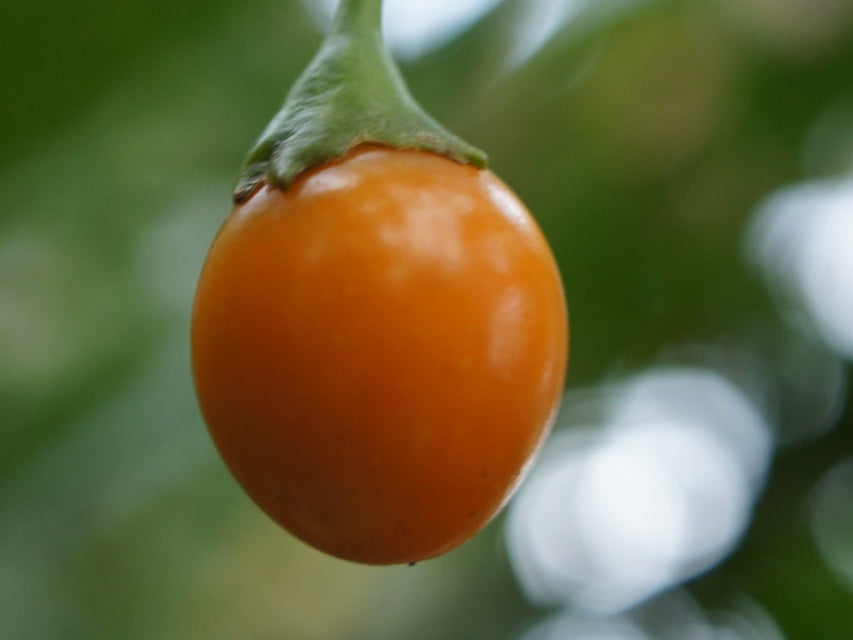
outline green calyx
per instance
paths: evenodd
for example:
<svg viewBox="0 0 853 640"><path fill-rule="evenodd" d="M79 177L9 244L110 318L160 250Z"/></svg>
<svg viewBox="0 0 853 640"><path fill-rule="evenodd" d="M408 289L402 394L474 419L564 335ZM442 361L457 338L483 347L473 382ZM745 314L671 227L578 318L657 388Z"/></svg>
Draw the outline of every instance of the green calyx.
<svg viewBox="0 0 853 640"><path fill-rule="evenodd" d="M382 0L342 0L329 33L316 56L291 89L282 108L269 124L248 155L233 195L236 204L249 197L260 183L265 181L285 190L305 169L335 159L361 143L375 143L395 148L431 151L482 168L487 164L486 154L449 132L425 112L411 96L398 69L386 49L381 31Z"/></svg>

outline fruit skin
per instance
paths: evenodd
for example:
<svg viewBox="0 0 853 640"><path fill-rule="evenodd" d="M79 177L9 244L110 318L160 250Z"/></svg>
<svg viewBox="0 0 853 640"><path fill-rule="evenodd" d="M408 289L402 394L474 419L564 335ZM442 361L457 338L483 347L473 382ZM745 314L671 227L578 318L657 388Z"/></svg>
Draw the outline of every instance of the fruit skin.
<svg viewBox="0 0 853 640"><path fill-rule="evenodd" d="M278 523L310 545L338 557L369 564L417 562L451 550L482 529L507 500L551 426L562 391L568 350L568 324L560 276L548 245L528 211L495 174L424 152L361 146L337 161L306 172L285 192L265 185L232 211L214 241L199 280L192 323L192 357L197 393L208 428L226 464L250 496Z"/></svg>

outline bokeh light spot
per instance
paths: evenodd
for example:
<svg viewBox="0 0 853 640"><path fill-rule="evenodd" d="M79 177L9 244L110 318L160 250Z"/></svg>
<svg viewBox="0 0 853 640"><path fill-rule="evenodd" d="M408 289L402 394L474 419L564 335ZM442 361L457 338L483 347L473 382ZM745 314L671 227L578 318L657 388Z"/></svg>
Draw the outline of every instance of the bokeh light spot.
<svg viewBox="0 0 853 640"><path fill-rule="evenodd" d="M853 241L853 179L806 184L786 189L774 195L761 207L751 233L749 246L774 291L780 298L784 312L792 316L804 327L810 327L833 349L847 359L853 359Z"/></svg>
<svg viewBox="0 0 853 640"><path fill-rule="evenodd" d="M819 549L828 566L835 572L849 589L853 592L853 508L853 457L848 457L833 468L824 478L815 490L811 515L812 530Z"/></svg>
<svg viewBox="0 0 853 640"><path fill-rule="evenodd" d="M544 604L573 604L590 611L610 613L626 609L716 564L732 547L746 527L755 498L762 487L771 451L771 439L767 423L748 397L730 381L714 372L700 369L676 368L651 371L602 394L606 418L600 429L568 430L556 433L527 484L522 487L508 520L507 538L511 561L524 591L532 601Z"/></svg>

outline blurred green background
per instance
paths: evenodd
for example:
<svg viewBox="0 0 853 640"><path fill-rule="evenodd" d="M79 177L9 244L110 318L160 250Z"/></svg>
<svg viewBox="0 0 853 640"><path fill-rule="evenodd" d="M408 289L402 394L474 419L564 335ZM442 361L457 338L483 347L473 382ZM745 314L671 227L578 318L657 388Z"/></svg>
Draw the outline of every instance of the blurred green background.
<svg viewBox="0 0 853 640"><path fill-rule="evenodd" d="M0 637L11 640L186 639L673 639L848 639L853 637L853 418L848 381L853 357L853 0L386 0L386 29L415 95L441 122L491 153L491 166L528 204L551 242L561 268L572 318L572 363L563 410L540 463L507 511L478 538L445 557L409 568L364 568L323 556L278 529L242 495L213 450L196 408L188 361L188 327L194 284L208 245L229 207L230 190L243 155L316 48L333 3L290 0L3 1L0 28L0 189L4 195L0 226Z"/></svg>

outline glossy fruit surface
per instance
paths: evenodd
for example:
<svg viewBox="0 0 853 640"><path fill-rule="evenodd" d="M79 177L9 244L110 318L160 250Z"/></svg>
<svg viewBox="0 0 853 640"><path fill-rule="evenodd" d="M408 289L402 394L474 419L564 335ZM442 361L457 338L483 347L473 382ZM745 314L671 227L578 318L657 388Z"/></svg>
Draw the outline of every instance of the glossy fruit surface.
<svg viewBox="0 0 853 640"><path fill-rule="evenodd" d="M192 325L192 354L196 389L209 430L228 467L259 506L289 531L315 547L339 557L371 564L414 562L444 553L476 534L503 506L551 425L563 387L568 343L567 318L559 274L548 246L528 211L494 174L429 153L362 146L336 162L307 171L286 192L264 185L229 215L213 244L199 280Z"/></svg>

